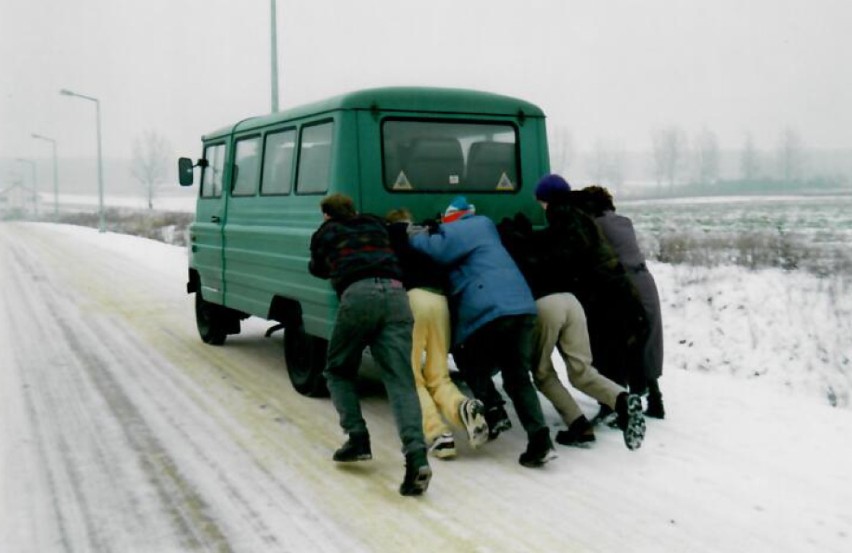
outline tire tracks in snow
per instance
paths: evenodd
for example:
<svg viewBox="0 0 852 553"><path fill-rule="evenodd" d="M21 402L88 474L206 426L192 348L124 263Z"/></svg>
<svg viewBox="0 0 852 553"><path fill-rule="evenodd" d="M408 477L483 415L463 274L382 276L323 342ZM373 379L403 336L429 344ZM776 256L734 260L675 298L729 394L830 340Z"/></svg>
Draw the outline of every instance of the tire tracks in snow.
<svg viewBox="0 0 852 553"><path fill-rule="evenodd" d="M39 457L46 466L40 468L53 487L70 487L72 492L51 494L63 550L75 550L74 543L86 542L85 551L119 551L102 522L81 484L87 477L79 472L80 459L69 441L81 436L77 427L68 438L56 421L69 418L69 396L79 396L78 406L99 402L132 454L97 449L90 461L104 474L110 473L116 462L139 463L144 479L154 491L113 502L126 511L123 526L140 516L133 508L150 503L153 494L159 507L169 513L170 536L154 542L184 550L218 550L251 549L276 550L340 550L342 536L330 530L314 537L315 528L327 526L284 485L267 474L261 481L274 484L264 492L254 481L257 472L266 471L259 464L232 477L228 465L216 462L227 436L222 437L214 422L199 430L198 425L209 415L192 404L199 398L186 399L185 389L192 384L179 377L165 360L141 345L123 321L96 313L80 314L81 307L68 299L68 289L61 289L61 280L51 276L58 266L39 266L33 254L12 245L17 267L15 289L22 291L13 320L17 340L29 340L28 347L16 349L27 353L16 364L26 368L30 408L27 417L39 435ZM254 509L257 500L242 487L270 502L296 506L281 511L290 520L271 529L262 514ZM56 390L50 386L57 364L44 355L66 359L64 370L77 372ZM217 506L210 502L226 505L240 516L217 518ZM214 479L225 497L209 498L209 481ZM98 427L101 413L82 414L93 427ZM70 262L56 246L50 253L62 265ZM147 523L152 526L163 525L148 507ZM113 483L126 487L119 473ZM252 465L239 451L241 464ZM123 539L120 529L113 528L119 542ZM97 289L97 284L87 277L87 286ZM39 347L38 341L60 345ZM199 472L208 480L197 482ZM69 529L67 519L76 520ZM158 436L169 434L163 443ZM129 492L119 488L118 496ZM238 536L231 542L228 533Z"/></svg>

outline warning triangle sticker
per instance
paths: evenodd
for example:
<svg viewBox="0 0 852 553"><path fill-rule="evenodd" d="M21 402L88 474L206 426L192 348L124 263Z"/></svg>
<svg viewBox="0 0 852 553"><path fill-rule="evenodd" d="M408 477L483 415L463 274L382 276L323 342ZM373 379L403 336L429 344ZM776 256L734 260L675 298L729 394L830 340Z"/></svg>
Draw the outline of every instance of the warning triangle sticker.
<svg viewBox="0 0 852 553"><path fill-rule="evenodd" d="M403 170L401 170L392 188L395 190L412 190L413 188Z"/></svg>
<svg viewBox="0 0 852 553"><path fill-rule="evenodd" d="M506 172L502 172L501 176L497 184L496 189L504 191L507 190L514 190L515 186L507 176Z"/></svg>

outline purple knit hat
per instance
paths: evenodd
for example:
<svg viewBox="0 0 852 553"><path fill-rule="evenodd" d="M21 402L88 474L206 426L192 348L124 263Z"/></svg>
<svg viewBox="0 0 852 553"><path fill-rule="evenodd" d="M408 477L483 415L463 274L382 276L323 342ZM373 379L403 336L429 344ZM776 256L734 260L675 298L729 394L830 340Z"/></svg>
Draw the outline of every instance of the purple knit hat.
<svg viewBox="0 0 852 553"><path fill-rule="evenodd" d="M535 190L535 195L537 200L546 202L550 202L557 196L571 190L569 183L562 177L556 174L548 174L541 178L537 184Z"/></svg>

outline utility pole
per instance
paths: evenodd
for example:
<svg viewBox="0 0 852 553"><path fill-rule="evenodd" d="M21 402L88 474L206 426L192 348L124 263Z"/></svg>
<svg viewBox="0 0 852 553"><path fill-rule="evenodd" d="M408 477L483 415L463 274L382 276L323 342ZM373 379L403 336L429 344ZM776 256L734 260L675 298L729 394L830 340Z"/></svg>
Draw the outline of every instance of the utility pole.
<svg viewBox="0 0 852 553"><path fill-rule="evenodd" d="M58 208L59 204L58 195L58 180L57 157L57 145L56 140L39 134L33 133L32 138L50 142L52 146L53 162L53 174L54 196L54 219L58 221Z"/></svg>
<svg viewBox="0 0 852 553"><path fill-rule="evenodd" d="M38 192L38 188L36 176L36 162L30 159L20 158L16 158L16 161L30 164L32 172L32 186L30 190L33 200L34 210L34 216L37 220L39 216L39 210L38 205L39 199Z"/></svg>
<svg viewBox="0 0 852 553"><path fill-rule="evenodd" d="M274 113L278 111L279 107L278 77L277 44L277 21L276 0L270 0L270 16L271 24L270 28L271 38L271 111Z"/></svg>

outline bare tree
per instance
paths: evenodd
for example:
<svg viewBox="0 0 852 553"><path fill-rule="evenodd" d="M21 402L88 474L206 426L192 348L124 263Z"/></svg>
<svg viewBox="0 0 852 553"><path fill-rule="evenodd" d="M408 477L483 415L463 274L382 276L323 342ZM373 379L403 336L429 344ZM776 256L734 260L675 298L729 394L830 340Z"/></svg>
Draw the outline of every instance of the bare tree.
<svg viewBox="0 0 852 553"><path fill-rule="evenodd" d="M158 186L164 182L169 173L169 163L172 157L172 150L169 142L155 131L150 130L137 137L134 141L131 170L133 177L141 183L145 190L149 210L153 208L153 202Z"/></svg>
<svg viewBox="0 0 852 553"><path fill-rule="evenodd" d="M684 153L686 149L686 137L684 131L678 127L672 126L656 131L653 135L654 170L658 186L664 181L668 183L670 191L672 191L683 161Z"/></svg>
<svg viewBox="0 0 852 553"><path fill-rule="evenodd" d="M751 183L757 177L759 169L759 162L758 155L751 132L747 132L740 158L740 174L742 180Z"/></svg>
<svg viewBox="0 0 852 553"><path fill-rule="evenodd" d="M718 139L715 133L705 126L698 134L695 140L695 172L696 180L702 184L712 184L718 179L719 173L719 150Z"/></svg>
<svg viewBox="0 0 852 553"><path fill-rule="evenodd" d="M624 149L619 145L613 142L598 139L595 143L591 161L591 171L594 181L599 184L604 185L616 191L620 189L624 181L624 170L625 158Z"/></svg>
<svg viewBox="0 0 852 553"><path fill-rule="evenodd" d="M777 160L779 176L784 182L789 183L800 180L803 176L804 158L802 139L798 131L791 127L785 127L780 136L777 153Z"/></svg>
<svg viewBox="0 0 852 553"><path fill-rule="evenodd" d="M563 126L555 126L551 132L549 152L550 150L550 156L551 172L565 175L572 164L575 156L575 148L572 134Z"/></svg>

